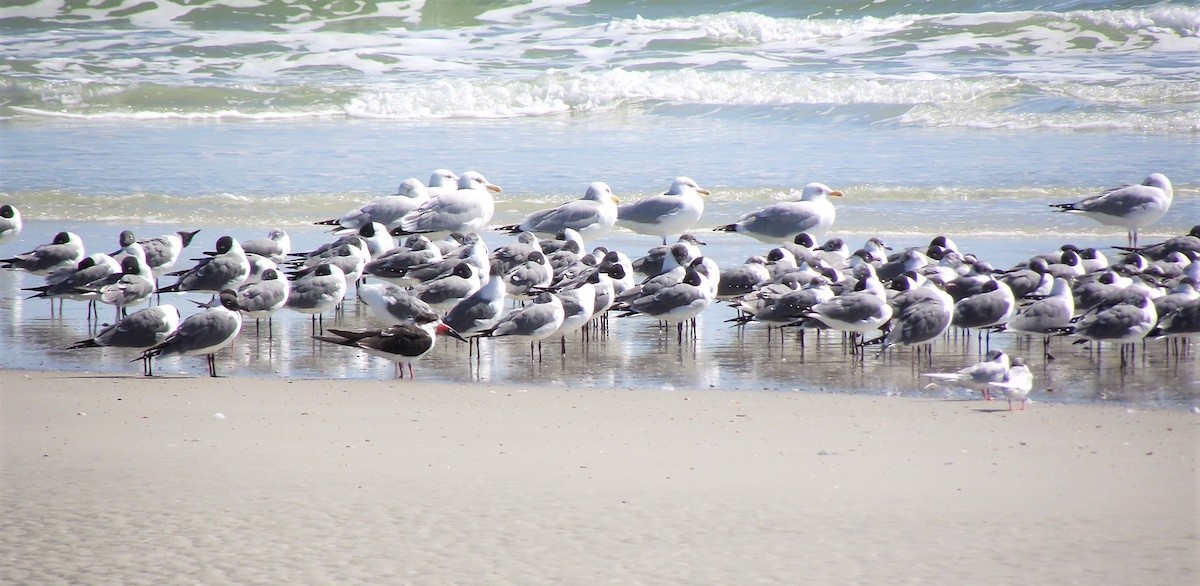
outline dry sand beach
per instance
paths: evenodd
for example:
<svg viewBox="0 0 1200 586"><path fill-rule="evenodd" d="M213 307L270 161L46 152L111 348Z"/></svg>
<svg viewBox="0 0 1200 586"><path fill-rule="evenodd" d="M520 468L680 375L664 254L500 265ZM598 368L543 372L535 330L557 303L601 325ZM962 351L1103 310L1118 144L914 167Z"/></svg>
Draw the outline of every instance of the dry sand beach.
<svg viewBox="0 0 1200 586"><path fill-rule="evenodd" d="M2 516L0 582L8 584L317 584L759 583L978 584L1192 584L1200 570L1197 461L1200 415L1185 410L1142 410L1113 405L1033 404L1024 412L1007 412L1003 401L750 391L528 388L485 385L452 387L399 381L164 378L0 370Z"/></svg>

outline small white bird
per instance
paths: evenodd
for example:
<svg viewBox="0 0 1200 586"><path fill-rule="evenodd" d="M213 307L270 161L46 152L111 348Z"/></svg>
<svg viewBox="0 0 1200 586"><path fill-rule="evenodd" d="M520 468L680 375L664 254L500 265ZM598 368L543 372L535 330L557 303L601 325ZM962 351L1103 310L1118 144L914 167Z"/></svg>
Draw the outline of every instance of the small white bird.
<svg viewBox="0 0 1200 586"><path fill-rule="evenodd" d="M951 373L923 373L921 375L943 381L957 383L970 389L981 391L984 400L991 400L991 387L997 383L1005 381L1011 366L1010 357L1001 350L990 350L985 356L984 360L972 365Z"/></svg>
<svg viewBox="0 0 1200 586"><path fill-rule="evenodd" d="M1028 402L1028 396L1032 389L1033 381L1033 375L1022 358L1014 358L1007 372L1003 381L991 383L993 387L1001 388L1008 401L1008 410L1012 412L1012 402L1015 398L1020 404L1020 410L1024 410L1025 406Z"/></svg>
<svg viewBox="0 0 1200 586"><path fill-rule="evenodd" d="M1148 226L1159 220L1168 210L1172 202L1173 188L1169 179L1161 173L1152 173L1139 185L1127 185L1107 190L1099 194L1073 202L1050 205L1064 212L1077 212L1103 224L1122 227L1128 229L1128 244L1133 247L1137 246L1138 230Z"/></svg>
<svg viewBox="0 0 1200 586"><path fill-rule="evenodd" d="M733 232L743 234L769 244L776 244L793 242L796 236L802 233L808 233L815 239L822 237L835 221L836 211L829 197L841 197L844 193L832 189L821 183L813 182L806 185L797 200L776 203L756 211L745 214L737 222L716 228L715 231Z"/></svg>

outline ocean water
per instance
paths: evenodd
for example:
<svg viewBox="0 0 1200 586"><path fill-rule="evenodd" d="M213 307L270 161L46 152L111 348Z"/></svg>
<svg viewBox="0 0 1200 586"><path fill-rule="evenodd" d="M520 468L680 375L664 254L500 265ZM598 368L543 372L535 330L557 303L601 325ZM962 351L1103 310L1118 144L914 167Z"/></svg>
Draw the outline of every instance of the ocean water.
<svg viewBox="0 0 1200 586"><path fill-rule="evenodd" d="M503 188L494 223L511 223L533 210L580 196L590 181L605 181L627 202L661 191L678 175L688 175L713 192L699 226L719 264L737 263L767 247L743 237L708 231L816 180L845 192L832 233L855 245L877 234L894 246L918 245L941 233L1001 268L1068 242L1104 247L1124 243L1124 232L1045 207L1162 171L1174 181L1177 196L1169 214L1141 235L1145 243L1185 232L1200 219L1200 8L1175 3L987 1L947 2L459 2L109 1L15 0L0 5L0 201L20 206L28 225L20 240L0 246L0 257L27 250L64 228L77 231L94 250L115 249L116 234L127 227L145 236L202 227L195 249L206 248L223 232L249 239L283 226L301 249L325 242L329 235L311 225L390 192L406 177L425 179L434 168L480 171ZM451 345L434 353L417 372L461 382L578 382L597 385L790 389L928 393L907 350L855 366L838 349L767 345L765 332L729 330L720 307L705 315L697 345L681 349L647 323L631 319L615 324L604 351L575 342L566 359L531 367L519 346L501 343L475 368ZM1111 350L1098 357L1064 339L1060 359L1037 370L1043 400L1119 400L1177 405L1195 404L1200 392L1195 354L1180 360L1149 344L1130 370L1112 373ZM120 354L56 351L87 332L78 307L51 317L44 303L23 302L21 288L39 284L32 276L2 273L0 366L131 372ZM247 333L228 364L235 372L267 376L388 377L391 365L311 343L306 318L283 317L273 346ZM960 340L939 347L932 366L944 370L973 362L979 349ZM621 248L636 257L656 240L618 230L597 244ZM1002 335L991 343L1026 353L1022 340ZM202 360L183 360L183 372L201 372ZM501 246L509 237L489 233L489 245Z"/></svg>

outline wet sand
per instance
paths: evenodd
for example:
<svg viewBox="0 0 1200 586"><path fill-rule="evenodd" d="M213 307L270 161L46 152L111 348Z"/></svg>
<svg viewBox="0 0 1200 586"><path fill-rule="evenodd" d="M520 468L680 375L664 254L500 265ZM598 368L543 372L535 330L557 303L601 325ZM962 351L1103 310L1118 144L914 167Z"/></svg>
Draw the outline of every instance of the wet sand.
<svg viewBox="0 0 1200 586"><path fill-rule="evenodd" d="M7 583L694 583L792 583L801 578L817 582L1034 584L1053 583L1185 583L1200 572L1200 522L1197 505L1198 415L1184 410L1144 410L1108 405L1035 404L1022 413L977 400L693 389L583 389L573 386L448 385L392 381L155 377L5 370L0 371L0 491L6 530L0 533L0 581Z"/></svg>

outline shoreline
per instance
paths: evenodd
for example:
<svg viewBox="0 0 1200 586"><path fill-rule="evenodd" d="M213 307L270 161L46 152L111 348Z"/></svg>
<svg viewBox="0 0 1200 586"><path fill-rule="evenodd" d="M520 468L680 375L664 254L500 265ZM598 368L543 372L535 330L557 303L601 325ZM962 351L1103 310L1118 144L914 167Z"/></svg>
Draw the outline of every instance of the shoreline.
<svg viewBox="0 0 1200 586"><path fill-rule="evenodd" d="M744 583L792 582L798 575L825 581L1023 583L1182 583L1200 571L1200 523L1196 491L1200 417L1191 412L1088 404L1033 404L1022 412L976 400L761 391L609 389L506 385L451 386L437 383L362 380L154 377L0 370L3 514L13 529L0 538L8 557L0 582L90 581L98 583L302 581L433 583L458 582L547 583L575 582Z"/></svg>

